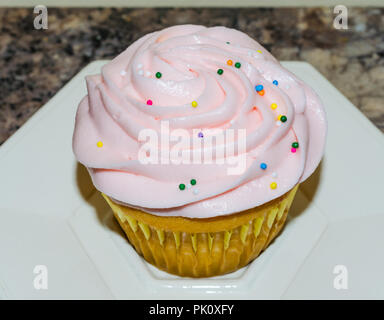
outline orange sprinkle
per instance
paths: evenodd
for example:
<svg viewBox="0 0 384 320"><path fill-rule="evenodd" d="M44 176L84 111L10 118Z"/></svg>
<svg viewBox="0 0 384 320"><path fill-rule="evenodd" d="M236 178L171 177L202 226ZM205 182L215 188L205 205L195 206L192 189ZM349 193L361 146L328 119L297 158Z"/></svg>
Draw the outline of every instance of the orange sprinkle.
<svg viewBox="0 0 384 320"><path fill-rule="evenodd" d="M231 60L227 60L227 65L233 66L231 65L233 65L233 61Z"/></svg>
<svg viewBox="0 0 384 320"><path fill-rule="evenodd" d="M257 108L256 105L255 107L254 105L253 110L255 110L256 112Z"/></svg>
<svg viewBox="0 0 384 320"><path fill-rule="evenodd" d="M264 90L260 90L259 92L258 90L258 94L262 96L264 96L265 92Z"/></svg>

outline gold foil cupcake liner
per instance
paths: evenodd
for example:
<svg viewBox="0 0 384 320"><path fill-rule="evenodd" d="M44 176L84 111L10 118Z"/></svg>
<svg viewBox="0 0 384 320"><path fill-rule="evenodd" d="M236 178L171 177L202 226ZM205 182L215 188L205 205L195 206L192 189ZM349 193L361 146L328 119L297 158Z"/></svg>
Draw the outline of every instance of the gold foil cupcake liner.
<svg viewBox="0 0 384 320"><path fill-rule="evenodd" d="M102 194L111 207L117 220L124 231L129 241L140 255L148 262L164 271L181 276L196 277L209 277L232 272L246 265L256 258L271 242L277 236L284 224L290 207L298 187L296 187L281 197L261 206L245 211L231 215L205 219L194 219L179 217L161 217L149 214L142 211L117 204L104 194Z"/></svg>

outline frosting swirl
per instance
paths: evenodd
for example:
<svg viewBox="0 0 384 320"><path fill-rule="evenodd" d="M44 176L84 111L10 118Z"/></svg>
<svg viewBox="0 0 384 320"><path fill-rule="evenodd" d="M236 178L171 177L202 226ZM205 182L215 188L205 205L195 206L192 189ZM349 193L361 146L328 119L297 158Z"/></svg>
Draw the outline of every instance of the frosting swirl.
<svg viewBox="0 0 384 320"><path fill-rule="evenodd" d="M136 41L117 57L103 67L101 74L87 77L88 95L81 101L77 112L73 140L73 150L78 160L88 168L95 187L118 202L158 215L165 215L203 218L234 213L260 205L280 196L308 177L316 168L323 154L326 134L326 122L324 109L318 97L313 90L284 68L262 46L242 32L222 27L209 28L193 25L182 25L149 34ZM148 128L160 133L164 120L169 124L169 129L184 129L194 135L198 132L204 141L204 133L214 129L246 129L245 167L241 174L229 175L227 170L230 165L213 163L143 164L138 157L143 142L138 139L141 131ZM227 140L221 147L226 150L236 142ZM181 183L187 188L180 188Z"/></svg>

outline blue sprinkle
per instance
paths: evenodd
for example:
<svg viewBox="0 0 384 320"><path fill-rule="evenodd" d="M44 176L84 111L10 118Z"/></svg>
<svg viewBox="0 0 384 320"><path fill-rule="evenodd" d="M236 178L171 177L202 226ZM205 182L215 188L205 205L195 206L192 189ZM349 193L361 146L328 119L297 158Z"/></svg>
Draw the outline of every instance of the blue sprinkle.
<svg viewBox="0 0 384 320"><path fill-rule="evenodd" d="M267 168L267 164L265 163L261 163L260 166L261 169L264 170Z"/></svg>
<svg viewBox="0 0 384 320"><path fill-rule="evenodd" d="M278 85L278 81L277 80L273 80L273 82L272 83L277 86Z"/></svg>
<svg viewBox="0 0 384 320"><path fill-rule="evenodd" d="M255 85L255 90L258 92L262 90L263 90L263 85L257 85L256 87Z"/></svg>

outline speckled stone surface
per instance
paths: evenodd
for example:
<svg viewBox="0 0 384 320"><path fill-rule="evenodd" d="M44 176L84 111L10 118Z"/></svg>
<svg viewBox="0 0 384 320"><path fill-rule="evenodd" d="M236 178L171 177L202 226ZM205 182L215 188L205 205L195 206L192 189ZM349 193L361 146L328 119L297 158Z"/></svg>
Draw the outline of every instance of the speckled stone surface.
<svg viewBox="0 0 384 320"><path fill-rule="evenodd" d="M49 30L35 30L33 26L33 9L0 9L0 144L16 131L27 119L51 98L56 92L78 72L91 61L101 59L111 59L140 37L148 33L171 25L190 23L210 26L219 25L236 28L245 32L258 41L280 60L306 60L315 67L328 79L379 128L384 132L384 9L366 8L349 8L349 30L338 30L333 27L334 14L332 8L321 8L235 9L113 9L109 8L97 9L67 9L49 8Z"/></svg>

